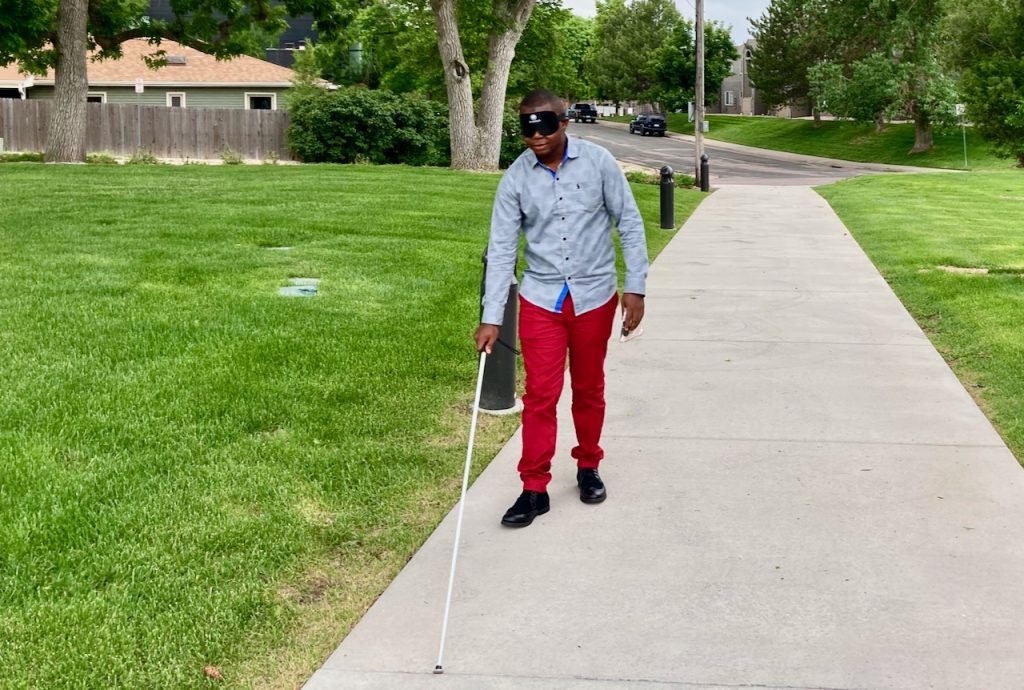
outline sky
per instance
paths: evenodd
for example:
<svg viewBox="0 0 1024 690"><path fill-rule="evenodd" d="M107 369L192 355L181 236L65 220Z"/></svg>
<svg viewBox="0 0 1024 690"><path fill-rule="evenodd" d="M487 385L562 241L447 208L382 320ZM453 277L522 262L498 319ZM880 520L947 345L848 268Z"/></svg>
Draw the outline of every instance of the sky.
<svg viewBox="0 0 1024 690"><path fill-rule="evenodd" d="M707 21L718 20L727 26L731 26L734 43L741 43L750 36L750 28L746 17L761 17L771 0L704 0L704 13ZM585 17L594 17L596 9L594 0L562 0L563 6L578 15ZM676 5L682 14L691 19L695 17L695 0L675 0Z"/></svg>

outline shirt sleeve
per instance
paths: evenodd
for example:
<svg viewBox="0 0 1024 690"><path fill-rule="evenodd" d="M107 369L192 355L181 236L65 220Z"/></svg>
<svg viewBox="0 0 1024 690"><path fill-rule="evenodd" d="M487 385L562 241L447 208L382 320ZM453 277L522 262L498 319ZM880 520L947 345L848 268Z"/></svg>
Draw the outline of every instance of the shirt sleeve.
<svg viewBox="0 0 1024 690"><path fill-rule="evenodd" d="M644 224L631 189L623 173L610 153L605 152L601 162L601 166L605 206L617 225L626 270L623 292L646 295L646 282L649 265Z"/></svg>
<svg viewBox="0 0 1024 690"><path fill-rule="evenodd" d="M522 215L516 183L516 168L512 167L504 175L498 187L493 205L490 234L487 252L487 265L485 275L485 285L481 323L497 325L502 325L505 306L514 274L518 251L519 237L522 221Z"/></svg>

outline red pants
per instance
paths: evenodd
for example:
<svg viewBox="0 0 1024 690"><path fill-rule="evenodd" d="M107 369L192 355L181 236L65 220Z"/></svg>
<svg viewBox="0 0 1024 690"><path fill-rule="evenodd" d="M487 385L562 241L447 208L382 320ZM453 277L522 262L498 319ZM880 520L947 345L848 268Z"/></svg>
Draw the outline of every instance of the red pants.
<svg viewBox="0 0 1024 690"><path fill-rule="evenodd" d="M599 443L605 414L604 383L604 363L618 299L616 294L605 305L577 317L570 295L565 297L561 314L552 313L520 298L519 336L526 374L522 429L523 452L518 467L525 490L544 492L551 478L550 469L556 445L557 425L556 406L562 392L565 375L565 358L568 351L572 393L572 412L578 443L571 453L580 468L596 468L604 455Z"/></svg>

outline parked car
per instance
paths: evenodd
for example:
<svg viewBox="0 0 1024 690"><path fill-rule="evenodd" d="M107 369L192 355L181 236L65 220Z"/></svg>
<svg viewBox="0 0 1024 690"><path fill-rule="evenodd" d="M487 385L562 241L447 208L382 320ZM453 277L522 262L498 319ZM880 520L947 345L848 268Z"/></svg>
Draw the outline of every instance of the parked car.
<svg viewBox="0 0 1024 690"><path fill-rule="evenodd" d="M594 105L587 103L575 103L570 108L567 115L573 120L577 122L596 122L598 115L597 109Z"/></svg>
<svg viewBox="0 0 1024 690"><path fill-rule="evenodd" d="M629 129L631 134L638 132L645 136L649 134L657 134L664 137L667 129L665 117L663 115L654 113L640 113L634 120L630 122Z"/></svg>

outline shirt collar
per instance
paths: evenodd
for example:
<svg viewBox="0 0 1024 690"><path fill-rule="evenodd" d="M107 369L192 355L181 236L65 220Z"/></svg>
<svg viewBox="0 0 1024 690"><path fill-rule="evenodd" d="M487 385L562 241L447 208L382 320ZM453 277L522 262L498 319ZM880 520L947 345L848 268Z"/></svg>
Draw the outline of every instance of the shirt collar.
<svg viewBox="0 0 1024 690"><path fill-rule="evenodd" d="M573 159L578 158L580 154L579 149L579 144L577 139L566 135L566 149L562 160L563 164L567 159ZM526 152L531 163L531 169L539 165L544 166L531 149L527 148Z"/></svg>

